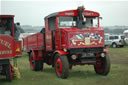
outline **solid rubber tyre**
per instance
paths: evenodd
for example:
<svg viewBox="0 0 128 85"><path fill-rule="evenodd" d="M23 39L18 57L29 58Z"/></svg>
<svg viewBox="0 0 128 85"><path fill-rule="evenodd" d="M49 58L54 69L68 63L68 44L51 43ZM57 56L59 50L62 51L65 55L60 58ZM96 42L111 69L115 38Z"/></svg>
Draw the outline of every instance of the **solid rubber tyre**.
<svg viewBox="0 0 128 85"><path fill-rule="evenodd" d="M11 65L12 64L8 64L4 65L4 66L6 78L7 81L12 81L13 79L13 75L14 71Z"/></svg>
<svg viewBox="0 0 128 85"><path fill-rule="evenodd" d="M30 61L30 68L34 71L38 71L43 70L43 61L39 60L34 60L34 57L32 51L29 57L31 57L28 59L30 59L29 63Z"/></svg>
<svg viewBox="0 0 128 85"><path fill-rule="evenodd" d="M103 75L107 75L110 71L110 60L108 54L107 56L107 52L106 55L103 59L102 57L97 57L96 60L96 64L94 65L94 69L97 74Z"/></svg>
<svg viewBox="0 0 128 85"><path fill-rule="evenodd" d="M60 78L67 78L68 77L69 69L69 63L67 57L68 56L64 56L57 54L56 53L54 61L54 65L56 73L56 75Z"/></svg>

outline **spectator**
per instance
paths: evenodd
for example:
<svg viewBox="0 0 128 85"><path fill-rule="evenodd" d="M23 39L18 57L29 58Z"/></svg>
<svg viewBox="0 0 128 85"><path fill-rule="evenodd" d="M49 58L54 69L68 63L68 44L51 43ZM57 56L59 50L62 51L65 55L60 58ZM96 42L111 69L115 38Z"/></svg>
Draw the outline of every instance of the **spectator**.
<svg viewBox="0 0 128 85"><path fill-rule="evenodd" d="M6 27L7 29L6 25L7 21L6 20L2 20L1 22L0 20L0 34L4 34L5 32Z"/></svg>
<svg viewBox="0 0 128 85"><path fill-rule="evenodd" d="M20 29L21 29L20 23L16 23L14 26L15 36L15 40L19 40L20 33Z"/></svg>

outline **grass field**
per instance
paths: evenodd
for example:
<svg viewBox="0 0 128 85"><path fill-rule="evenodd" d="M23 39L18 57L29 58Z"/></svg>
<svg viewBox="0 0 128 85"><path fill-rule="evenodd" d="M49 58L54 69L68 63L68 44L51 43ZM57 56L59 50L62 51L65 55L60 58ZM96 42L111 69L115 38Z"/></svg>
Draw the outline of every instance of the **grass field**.
<svg viewBox="0 0 128 85"><path fill-rule="evenodd" d="M111 61L111 68L110 72L108 76L103 76L97 75L94 71L93 66L89 65L91 66L86 65L82 66L74 66L72 70L69 71L69 77L66 79L61 79L57 78L54 69L52 67L45 64L44 66L44 70L43 71L35 72L30 70L28 59L28 55L25 53L24 52L22 58L19 58L18 61L18 66L20 67L21 75L22 78L18 80L14 80L11 82L7 82L5 81L5 77L0 77L0 85L128 85L128 46L127 46L123 48L108 48L109 50L109 54Z"/></svg>

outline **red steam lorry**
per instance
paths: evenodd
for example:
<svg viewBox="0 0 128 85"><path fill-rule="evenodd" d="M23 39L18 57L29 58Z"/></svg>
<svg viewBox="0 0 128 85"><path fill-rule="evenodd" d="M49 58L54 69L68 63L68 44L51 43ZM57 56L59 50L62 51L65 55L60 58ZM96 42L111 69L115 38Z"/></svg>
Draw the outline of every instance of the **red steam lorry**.
<svg viewBox="0 0 128 85"><path fill-rule="evenodd" d="M104 42L104 31L100 26L99 24L100 14L97 12L87 10L86 11L84 7L79 7L75 10L70 10L53 13L45 17L45 28L44 28L39 32L35 34L28 36L23 39L23 46L24 50L28 52L29 56L29 60L31 69L35 71L38 71L43 69L43 64L46 63L51 66L55 68L56 75L60 78L66 78L68 77L69 69L70 69L75 65L85 65L85 64L89 65L93 65L96 73L102 75L106 75L109 73L110 69L110 62L109 58L107 54L107 49L105 49Z"/></svg>
<svg viewBox="0 0 128 85"><path fill-rule="evenodd" d="M3 75L7 76L6 77L6 80L11 81L13 78L14 69L12 65L13 64L14 65L16 65L17 64L16 59L16 57L21 56L21 42L16 40L15 39L14 23L14 15L0 15L0 76ZM12 64L10 63L12 62Z"/></svg>

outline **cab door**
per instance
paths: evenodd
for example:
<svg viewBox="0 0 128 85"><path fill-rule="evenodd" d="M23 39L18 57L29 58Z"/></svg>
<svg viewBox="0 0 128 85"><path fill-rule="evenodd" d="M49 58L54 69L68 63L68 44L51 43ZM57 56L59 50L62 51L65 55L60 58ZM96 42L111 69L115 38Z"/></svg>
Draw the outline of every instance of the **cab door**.
<svg viewBox="0 0 128 85"><path fill-rule="evenodd" d="M49 28L49 23L48 19L45 19L45 50L48 51L52 51L52 32Z"/></svg>

